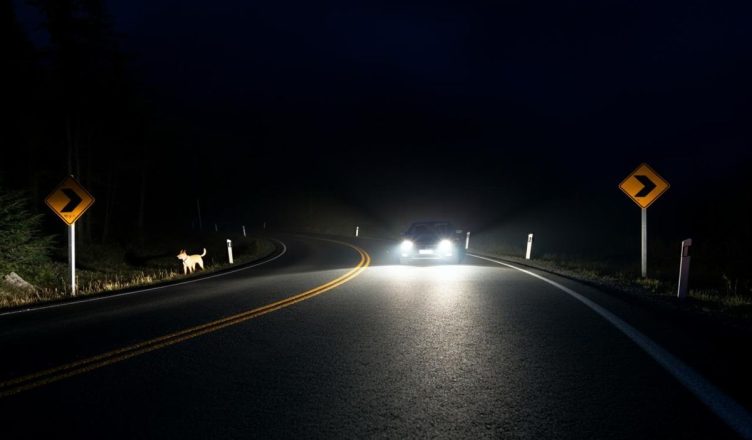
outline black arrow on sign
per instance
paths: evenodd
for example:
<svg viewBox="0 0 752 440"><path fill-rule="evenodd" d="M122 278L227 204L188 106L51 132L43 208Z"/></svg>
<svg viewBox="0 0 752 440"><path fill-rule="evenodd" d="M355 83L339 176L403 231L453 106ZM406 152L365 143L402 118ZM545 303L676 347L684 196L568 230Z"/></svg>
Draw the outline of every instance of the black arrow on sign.
<svg viewBox="0 0 752 440"><path fill-rule="evenodd" d="M61 190L70 200L61 210L62 213L66 213L74 211L83 200L73 189L68 188L64 188Z"/></svg>
<svg viewBox="0 0 752 440"><path fill-rule="evenodd" d="M644 197L651 193L657 186L651 179L644 175L635 175L635 178L641 182L644 186L634 197Z"/></svg>

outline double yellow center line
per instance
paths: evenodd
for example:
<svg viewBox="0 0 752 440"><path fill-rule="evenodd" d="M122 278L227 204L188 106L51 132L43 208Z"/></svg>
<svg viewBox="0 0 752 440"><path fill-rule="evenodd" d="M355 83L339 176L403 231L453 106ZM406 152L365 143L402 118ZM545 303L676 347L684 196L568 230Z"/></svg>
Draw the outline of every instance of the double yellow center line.
<svg viewBox="0 0 752 440"><path fill-rule="evenodd" d="M317 287L273 303L224 318L111 351L20 377L0 382L0 398L9 396L103 367L143 354L231 326L295 304L335 288L347 282L356 277L370 265L371 258L365 251L353 245L343 243L357 251L361 259L357 265L345 274Z"/></svg>

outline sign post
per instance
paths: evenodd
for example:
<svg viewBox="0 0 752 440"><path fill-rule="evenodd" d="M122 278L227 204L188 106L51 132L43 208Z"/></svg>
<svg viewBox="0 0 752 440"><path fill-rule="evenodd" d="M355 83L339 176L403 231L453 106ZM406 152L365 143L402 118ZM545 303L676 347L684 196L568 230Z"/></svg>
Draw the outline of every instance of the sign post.
<svg viewBox="0 0 752 440"><path fill-rule="evenodd" d="M72 296L75 296L77 291L77 287L75 269L75 258L76 254L75 249L75 223L73 223L68 226L68 230L69 264L70 270L71 288L71 292Z"/></svg>
<svg viewBox="0 0 752 440"><path fill-rule="evenodd" d="M643 278L647 277L647 208L641 208L641 275Z"/></svg>
<svg viewBox="0 0 752 440"><path fill-rule="evenodd" d="M64 222L68 225L68 239L71 286L71 292L72 296L76 296L77 288L75 269L75 258L76 254L75 245L75 223L89 208L94 203L95 199L73 176L69 176L52 191L45 200L48 207Z"/></svg>
<svg viewBox="0 0 752 440"><path fill-rule="evenodd" d="M647 277L647 208L669 189L669 183L664 179L647 164L644 163L639 166L622 181L619 185L620 189L641 208L641 275L643 278Z"/></svg>

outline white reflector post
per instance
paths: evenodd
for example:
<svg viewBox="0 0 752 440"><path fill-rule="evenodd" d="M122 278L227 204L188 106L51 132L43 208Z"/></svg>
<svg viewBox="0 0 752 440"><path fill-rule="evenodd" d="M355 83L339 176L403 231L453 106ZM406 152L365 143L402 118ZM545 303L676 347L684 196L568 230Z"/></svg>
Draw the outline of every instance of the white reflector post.
<svg viewBox="0 0 752 440"><path fill-rule="evenodd" d="M680 268L678 288L677 296L680 300L684 300L686 298L688 290L688 281L690 262L689 249L692 244L692 239L687 239L682 241L680 264Z"/></svg>
<svg viewBox="0 0 752 440"><path fill-rule="evenodd" d="M469 249L470 233L470 231L469 230L466 234L466 238L465 247L466 250Z"/></svg>
<svg viewBox="0 0 752 440"><path fill-rule="evenodd" d="M526 252L526 254L525 258L530 261L531 257L531 256L533 241L534 234L530 233L528 236Z"/></svg>
<svg viewBox="0 0 752 440"><path fill-rule="evenodd" d="M228 258L230 264L234 264L232 248L232 243L230 239L228 239L226 240L227 244Z"/></svg>
<svg viewBox="0 0 752 440"><path fill-rule="evenodd" d="M242 232L244 237L247 237L246 232L246 228L244 224L242 227Z"/></svg>
<svg viewBox="0 0 752 440"><path fill-rule="evenodd" d="M359 235L359 226L356 226L355 231L355 237L358 237Z"/></svg>

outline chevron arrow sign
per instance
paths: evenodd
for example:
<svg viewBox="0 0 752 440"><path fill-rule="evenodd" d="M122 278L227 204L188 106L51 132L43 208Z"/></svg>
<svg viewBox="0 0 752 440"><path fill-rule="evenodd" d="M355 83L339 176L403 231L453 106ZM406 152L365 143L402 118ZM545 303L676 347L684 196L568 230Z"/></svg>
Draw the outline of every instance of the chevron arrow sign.
<svg viewBox="0 0 752 440"><path fill-rule="evenodd" d="M647 164L643 163L631 173L620 183L619 188L638 205L642 208L647 208L669 189L670 184L664 179Z"/></svg>
<svg viewBox="0 0 752 440"><path fill-rule="evenodd" d="M45 200L46 205L67 224L70 225L76 222L89 208L94 203L95 199L76 179L71 176L68 177L56 187Z"/></svg>

